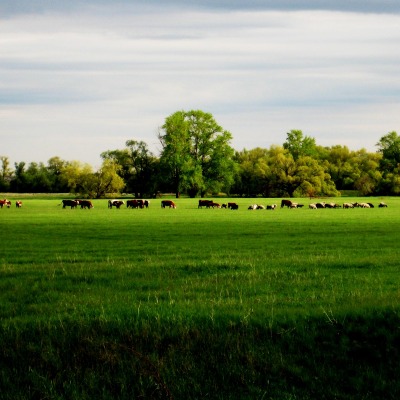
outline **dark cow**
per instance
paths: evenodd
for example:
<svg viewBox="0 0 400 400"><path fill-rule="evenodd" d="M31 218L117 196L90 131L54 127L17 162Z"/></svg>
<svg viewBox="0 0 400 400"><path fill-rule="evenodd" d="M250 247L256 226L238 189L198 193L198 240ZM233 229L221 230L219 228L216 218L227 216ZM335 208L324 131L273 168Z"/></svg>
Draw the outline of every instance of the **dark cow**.
<svg viewBox="0 0 400 400"><path fill-rule="evenodd" d="M273 205L267 205L266 208L268 210L275 210L277 206L276 204L271 204Z"/></svg>
<svg viewBox="0 0 400 400"><path fill-rule="evenodd" d="M210 208L212 206L213 202L213 200L206 200L200 199L198 203L198 208L202 208L204 205L206 208Z"/></svg>
<svg viewBox="0 0 400 400"><path fill-rule="evenodd" d="M149 200L137 199L130 199L132 200L127 200L126 204L127 208L148 208L150 203L150 201Z"/></svg>
<svg viewBox="0 0 400 400"><path fill-rule="evenodd" d="M162 200L161 203L161 208L172 208L176 209L176 207L175 203L171 200Z"/></svg>
<svg viewBox="0 0 400 400"><path fill-rule="evenodd" d="M325 206L327 205L323 202L320 202L315 204L317 208L326 208Z"/></svg>
<svg viewBox="0 0 400 400"><path fill-rule="evenodd" d="M230 204L229 208L232 210L238 210L239 206L238 204L234 203L228 203Z"/></svg>
<svg viewBox="0 0 400 400"><path fill-rule="evenodd" d="M78 208L76 207L80 204L79 200L62 200L62 203L60 203L64 206L61 208L71 207L71 209Z"/></svg>
<svg viewBox="0 0 400 400"><path fill-rule="evenodd" d="M127 200L126 204L127 208L139 208L139 204L138 200L134 199L130 199L132 200Z"/></svg>
<svg viewBox="0 0 400 400"><path fill-rule="evenodd" d="M286 207L291 208L292 204L293 204L291 200L282 199L281 204L281 208L285 207L286 205Z"/></svg>
<svg viewBox="0 0 400 400"><path fill-rule="evenodd" d="M374 205L371 203L366 203L371 207L369 208L374 208Z"/></svg>
<svg viewBox="0 0 400 400"><path fill-rule="evenodd" d="M21 208L22 206L22 201L18 201L20 200L16 201L16 208Z"/></svg>
<svg viewBox="0 0 400 400"><path fill-rule="evenodd" d="M11 204L11 201L6 199L2 199L4 200L0 200L0 208L3 208L5 206L8 208L10 208Z"/></svg>
<svg viewBox="0 0 400 400"><path fill-rule="evenodd" d="M379 202L381 203L377 206L380 208L388 207L386 203L382 202Z"/></svg>
<svg viewBox="0 0 400 400"><path fill-rule="evenodd" d="M79 203L81 207L81 209L90 209L94 207L91 201L89 200L79 200Z"/></svg>
<svg viewBox="0 0 400 400"><path fill-rule="evenodd" d="M126 203L122 200L109 200L108 203L108 208L113 209L111 208L116 207L118 209L120 209L121 206L125 204Z"/></svg>

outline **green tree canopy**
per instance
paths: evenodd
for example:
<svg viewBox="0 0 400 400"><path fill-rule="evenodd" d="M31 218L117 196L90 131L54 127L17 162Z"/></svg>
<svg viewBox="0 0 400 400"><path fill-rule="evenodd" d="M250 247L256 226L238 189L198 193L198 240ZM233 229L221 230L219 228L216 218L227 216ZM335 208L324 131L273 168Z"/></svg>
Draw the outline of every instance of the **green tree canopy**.
<svg viewBox="0 0 400 400"><path fill-rule="evenodd" d="M185 191L193 198L199 193L203 196L207 192L217 192L224 188L228 190L233 182L236 170L236 165L233 159L234 151L230 146L232 135L217 124L212 115L199 110L191 111L178 111L166 118L165 122L160 131L159 137L162 147L160 161L162 168L175 193L178 198L181 191Z"/></svg>
<svg viewBox="0 0 400 400"><path fill-rule="evenodd" d="M315 139L307 136L303 136L303 132L300 130L292 130L287 133L287 138L284 144L283 143L283 148L289 151L292 156L295 161L300 157L305 156L315 157L317 153Z"/></svg>

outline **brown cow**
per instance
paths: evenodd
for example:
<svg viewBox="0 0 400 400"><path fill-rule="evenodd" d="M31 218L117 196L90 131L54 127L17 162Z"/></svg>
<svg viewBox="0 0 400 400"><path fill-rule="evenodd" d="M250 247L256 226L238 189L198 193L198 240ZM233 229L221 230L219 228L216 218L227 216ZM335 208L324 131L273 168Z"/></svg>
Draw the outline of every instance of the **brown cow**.
<svg viewBox="0 0 400 400"><path fill-rule="evenodd" d="M21 208L22 206L22 201L18 201L20 200L16 201L16 206L17 208Z"/></svg>
<svg viewBox="0 0 400 400"><path fill-rule="evenodd" d="M212 206L213 202L213 200L206 200L200 199L198 203L198 208L202 208L204 205L206 208L210 208Z"/></svg>
<svg viewBox="0 0 400 400"><path fill-rule="evenodd" d="M171 200L162 200L161 203L161 208L165 208L167 207L176 209L176 207L175 203Z"/></svg>
<svg viewBox="0 0 400 400"><path fill-rule="evenodd" d="M292 204L293 204L291 200L282 199L281 204L281 208L285 207L286 205L286 207L291 208Z"/></svg>
<svg viewBox="0 0 400 400"><path fill-rule="evenodd" d="M79 200L79 203L81 207L81 209L90 209L94 207L91 201L89 200Z"/></svg>
<svg viewBox="0 0 400 400"><path fill-rule="evenodd" d="M130 199L132 200L127 200L126 204L127 208L139 208L139 205L138 200L134 199Z"/></svg>
<svg viewBox="0 0 400 400"><path fill-rule="evenodd" d="M3 206L7 206L5 207L10 208L11 204L11 201L6 199L2 199L4 200L0 200L0 208L3 208Z"/></svg>

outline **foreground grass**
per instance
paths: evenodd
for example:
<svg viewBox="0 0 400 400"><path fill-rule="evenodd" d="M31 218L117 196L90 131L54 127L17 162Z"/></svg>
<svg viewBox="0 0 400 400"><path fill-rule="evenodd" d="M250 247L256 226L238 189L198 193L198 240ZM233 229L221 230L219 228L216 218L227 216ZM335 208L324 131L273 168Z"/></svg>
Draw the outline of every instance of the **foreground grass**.
<svg viewBox="0 0 400 400"><path fill-rule="evenodd" d="M33 200L25 201L23 209L0 210L3 234L7 239L0 249L0 314L1 318L0 399L57 398L261 398L291 399L324 398L397 398L400 392L398 380L400 343L398 249L400 199L388 199L388 209L246 211L248 200L242 200L238 211L197 209L196 200L180 199L176 210L161 209L155 201L148 210L108 210L105 201L97 201L93 210L64 210L57 206L58 201Z"/></svg>

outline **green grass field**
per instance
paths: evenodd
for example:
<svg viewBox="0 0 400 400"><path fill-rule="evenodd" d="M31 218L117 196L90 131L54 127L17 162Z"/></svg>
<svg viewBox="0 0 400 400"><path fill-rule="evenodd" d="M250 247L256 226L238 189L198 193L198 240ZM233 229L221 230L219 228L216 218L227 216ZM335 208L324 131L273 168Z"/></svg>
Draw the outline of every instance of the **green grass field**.
<svg viewBox="0 0 400 400"><path fill-rule="evenodd" d="M176 199L177 209L161 209L159 200L152 200L149 209L107 209L107 200L95 200L93 210L61 209L60 199L38 199L32 196L23 199L23 208L0 209L0 220L3 238L0 248L0 314L1 320L0 399L130 399L134 398L217 399L395 399L400 395L400 317L400 253L398 249L400 234L400 198L367 199L377 205L384 199L389 208L308 210L309 199L301 199L304 209L246 210L249 203L280 204L280 199L235 199L240 210L197 209L197 199Z"/></svg>

